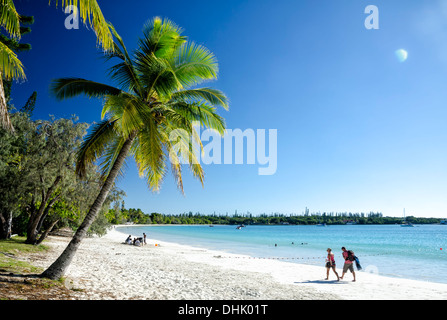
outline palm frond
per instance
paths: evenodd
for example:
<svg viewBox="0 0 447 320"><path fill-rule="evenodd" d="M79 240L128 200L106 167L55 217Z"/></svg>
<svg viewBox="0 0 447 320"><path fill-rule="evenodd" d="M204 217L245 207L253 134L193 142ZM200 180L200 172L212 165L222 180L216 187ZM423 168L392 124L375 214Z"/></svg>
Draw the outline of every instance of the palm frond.
<svg viewBox="0 0 447 320"><path fill-rule="evenodd" d="M8 32L11 37L18 39L21 37L20 28L20 16L17 12L13 0L0 0L0 26L4 28Z"/></svg>
<svg viewBox="0 0 447 320"><path fill-rule="evenodd" d="M194 177L198 178L203 187L204 184L204 170L200 164L197 151L202 152L203 150L203 146L196 130L190 123L182 128L170 128L166 131L169 132L169 139L166 143L166 145L171 163L171 167L179 189L183 192L183 186L181 172L182 174L181 165L183 164L187 164L192 172Z"/></svg>
<svg viewBox="0 0 447 320"><path fill-rule="evenodd" d="M202 187L204 187L205 174L203 168L200 164L190 163L189 167L192 172L194 177L198 179L201 183Z"/></svg>
<svg viewBox="0 0 447 320"><path fill-rule="evenodd" d="M104 181L106 179L113 167L113 165L116 161L124 144L125 140L122 136L115 136L106 146L101 158L101 162L99 166L101 177ZM123 176L125 168L121 167L119 171L119 176Z"/></svg>
<svg viewBox="0 0 447 320"><path fill-rule="evenodd" d="M172 95L171 101L183 101L185 102L199 100L203 100L214 106L220 106L227 110L229 109L229 103L227 98L224 93L216 89L210 88L197 88L195 89L183 90L176 92Z"/></svg>
<svg viewBox="0 0 447 320"><path fill-rule="evenodd" d="M61 5L65 8L72 5L78 8L80 17L86 25L88 24L94 31L96 35L98 44L106 51L114 51L114 43L112 33L110 29L110 24L106 21L100 8L96 0L60 0ZM57 6L59 2L58 0L54 0ZM52 0L49 0L49 4L51 4Z"/></svg>
<svg viewBox="0 0 447 320"><path fill-rule="evenodd" d="M76 168L76 172L80 177L84 177L86 172L86 168L94 163L98 159L102 156L106 148L111 142L117 138L117 136L114 128L117 121L104 120L95 125L90 133L87 137L86 137L79 150L77 154Z"/></svg>
<svg viewBox="0 0 447 320"><path fill-rule="evenodd" d="M139 39L139 43L138 48L135 53L135 66L140 76L141 82L146 92L145 97L150 99L154 94L158 97L169 96L170 93L181 88L181 84L176 77L171 62L181 46L186 42L186 38L180 34L184 31L170 20L157 17L148 22L145 26L143 32L143 37Z"/></svg>
<svg viewBox="0 0 447 320"><path fill-rule="evenodd" d="M114 47L113 51L109 51L107 52L101 53L101 57L102 57L107 61L111 60L113 58L118 58L122 60L125 60L125 56L121 49L115 41L114 43Z"/></svg>
<svg viewBox="0 0 447 320"><path fill-rule="evenodd" d="M184 194L183 180L182 175L182 168L181 164L177 161L171 161L171 172L177 184L178 189Z"/></svg>
<svg viewBox="0 0 447 320"><path fill-rule="evenodd" d="M176 103L172 105L172 109L183 117L182 122L174 124L181 126L181 123L197 123L207 128L215 130L220 134L223 135L225 131L226 126L225 121L221 116L216 113L216 108L207 104L207 103L198 101L200 102L187 103L183 102Z"/></svg>
<svg viewBox="0 0 447 320"><path fill-rule="evenodd" d="M114 66L109 69L109 76L114 80L118 82L128 90L132 90L138 95L142 97L142 89L139 78L132 59L130 57L124 42L121 37L117 32L113 25L110 25L110 28L117 42L114 43L115 49L116 54L108 54L109 58L116 57L120 58L122 62Z"/></svg>
<svg viewBox="0 0 447 320"><path fill-rule="evenodd" d="M8 80L15 79L26 79L26 77L23 68L22 62L18 59L16 54L7 46L4 43L0 42L0 70L2 73L4 78Z"/></svg>
<svg viewBox="0 0 447 320"><path fill-rule="evenodd" d="M141 91L140 82L136 73L132 65L129 65L126 60L122 62L117 64L113 66L109 69L109 77L117 83L124 90L128 92L133 92L140 95Z"/></svg>
<svg viewBox="0 0 447 320"><path fill-rule="evenodd" d="M145 126L145 122L152 119L153 121L153 115L151 115L150 111L144 103L136 96L122 92L120 95L107 97L102 111L102 115L103 119L107 115L112 119L117 119L116 129L123 136L129 136L132 132L140 130Z"/></svg>
<svg viewBox="0 0 447 320"><path fill-rule="evenodd" d="M163 146L166 142L166 138L158 128L155 122L149 122L144 129L139 131L131 151L134 156L138 169L140 177L146 177L147 183L149 188L154 191L158 191L165 176L166 172L166 156L163 150Z"/></svg>
<svg viewBox="0 0 447 320"><path fill-rule="evenodd" d="M166 19L163 20L159 17L155 17L146 23L143 30L143 37L139 41L138 51L147 56L153 55L159 58L168 58L172 56L177 49L186 41L186 37L181 35L183 30L170 20Z"/></svg>
<svg viewBox="0 0 447 320"><path fill-rule="evenodd" d="M180 82L176 79L175 74L170 65L166 59L158 58L153 55L149 56L143 54L138 51L135 55L135 65L140 77L142 86L145 88L145 98L148 99L156 95L162 99L167 100L173 92L181 88Z"/></svg>
<svg viewBox="0 0 447 320"><path fill-rule="evenodd" d="M122 91L114 87L96 82L79 78L62 78L53 80L50 86L50 92L59 100L70 98L81 95L85 95L91 98L100 98L106 95L119 95Z"/></svg>
<svg viewBox="0 0 447 320"><path fill-rule="evenodd" d="M207 80L217 79L218 71L218 64L215 55L205 47L191 42L185 44L180 47L173 61L171 62L176 75L183 87L187 88L201 83Z"/></svg>

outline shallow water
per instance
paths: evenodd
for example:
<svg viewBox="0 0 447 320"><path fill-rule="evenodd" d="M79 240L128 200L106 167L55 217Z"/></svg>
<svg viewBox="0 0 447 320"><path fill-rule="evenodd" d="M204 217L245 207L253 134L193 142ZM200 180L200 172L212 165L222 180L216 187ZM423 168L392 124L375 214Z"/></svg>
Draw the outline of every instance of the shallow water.
<svg viewBox="0 0 447 320"><path fill-rule="evenodd" d="M224 257L226 252L247 255L257 258L278 259L293 263L300 263L325 266L326 248L333 248L338 269L342 268L343 263L341 246L352 249L359 258L364 272L377 273L381 275L435 282L447 283L447 278L443 277L443 272L447 266L447 226L441 225L417 225L412 228L405 228L398 225L339 225L323 227L319 226L300 226L282 225L268 226L250 225L237 230L236 226L218 225L211 227L207 225L170 225L166 226L142 226L118 227L117 230L125 234L142 235L144 231L149 238L221 251ZM123 240L127 237L123 234Z"/></svg>

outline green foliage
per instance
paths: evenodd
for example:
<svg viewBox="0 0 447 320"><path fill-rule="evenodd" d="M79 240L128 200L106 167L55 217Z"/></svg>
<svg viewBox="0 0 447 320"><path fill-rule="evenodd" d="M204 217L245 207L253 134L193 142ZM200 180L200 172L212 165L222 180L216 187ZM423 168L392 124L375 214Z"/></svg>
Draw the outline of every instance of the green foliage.
<svg viewBox="0 0 447 320"><path fill-rule="evenodd" d="M13 233L27 235L30 243L36 243L39 232L45 237L44 231L49 230L54 226L59 227L69 226L74 229L78 227L101 187L101 178L97 166L87 166L84 180L79 179L75 172L76 151L79 147L88 127L86 123L77 123L77 118L65 119L52 119L48 121L36 120L31 120L29 112L16 112L10 116L17 131L13 134L5 130L0 130L0 191L2 195L0 199L0 218L12 216L13 228ZM91 233L104 234L108 221L101 217L92 227ZM120 196L112 192L104 205L107 210L112 200L112 194L118 200ZM3 222L9 219L0 220L0 228Z"/></svg>
<svg viewBox="0 0 447 320"><path fill-rule="evenodd" d="M287 215L283 214L274 214L268 215L264 214L256 216L250 214L242 215L238 214L230 215L219 215L215 214L209 215L189 212L175 215L165 215L160 213L142 214L151 219L151 224L197 224L248 225L316 225L320 223L324 223L328 225L342 225L348 222L353 222L360 225L365 224L399 224L403 221L401 217L385 217L380 213L349 213L345 212L341 213L317 213L296 215L292 214ZM423 218L407 217L407 221L414 224L439 224L442 219L436 218ZM139 219L135 219L131 216L126 216L127 220L124 222L131 222L137 224L148 224ZM131 211L141 212L141 209L124 209L124 212Z"/></svg>

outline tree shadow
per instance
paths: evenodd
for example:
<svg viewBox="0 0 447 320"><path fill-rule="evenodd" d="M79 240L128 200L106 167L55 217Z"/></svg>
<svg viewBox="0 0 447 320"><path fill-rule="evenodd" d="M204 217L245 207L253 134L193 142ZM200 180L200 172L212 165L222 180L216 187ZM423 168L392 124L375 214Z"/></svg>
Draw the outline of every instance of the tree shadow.
<svg viewBox="0 0 447 320"><path fill-rule="evenodd" d="M41 274L25 274L5 273L0 273L0 282L17 283L26 283L26 281L34 279L42 279Z"/></svg>

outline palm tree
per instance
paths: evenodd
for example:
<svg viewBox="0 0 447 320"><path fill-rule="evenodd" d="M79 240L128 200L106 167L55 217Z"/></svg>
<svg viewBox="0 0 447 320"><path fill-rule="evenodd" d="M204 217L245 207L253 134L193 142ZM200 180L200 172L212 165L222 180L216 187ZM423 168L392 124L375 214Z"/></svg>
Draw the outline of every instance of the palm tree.
<svg viewBox="0 0 447 320"><path fill-rule="evenodd" d="M97 41L105 51L113 50L113 37L110 28L110 24L106 21L96 0L60 0L64 8L71 5L76 6L79 10L79 14L85 24L89 24L97 35ZM3 83L3 79L12 80L20 80L26 78L21 61L18 59L16 54L10 49L4 43L0 42L0 125L13 133L14 129L9 118ZM10 37L20 40L20 20L21 18L16 9L13 0L0 0L0 27L4 28ZM57 6L59 1L55 0ZM53 1L49 0L50 5Z"/></svg>
<svg viewBox="0 0 447 320"><path fill-rule="evenodd" d="M76 171L82 177L86 168L102 158L101 167L104 180L104 184L83 222L63 253L41 276L57 279L63 276L87 230L96 217L116 178L120 173L126 157L131 155L136 161L140 176L145 177L149 188L154 191L159 190L161 183L167 172L167 159L171 160L171 170L177 182L179 189L183 192L181 160L186 160L194 176L200 180L203 186L204 172L197 160L194 150L195 144L201 146L195 124L214 129L223 135L225 128L224 119L216 113L217 107L229 108L226 96L218 90L210 88L196 88L200 83L217 78L218 66L215 56L207 48L187 41L179 27L169 20L163 20L157 17L145 25L138 47L131 57L122 40L112 27L112 31L116 39L114 52L106 55L107 59L117 58L120 62L109 69L109 77L117 83L117 87L83 79L75 78L58 79L53 82L51 90L58 99L66 99L81 95L103 99L102 121L96 124L83 143L78 153Z"/></svg>
<svg viewBox="0 0 447 320"><path fill-rule="evenodd" d="M0 125L13 133L14 130L9 117L3 83L3 79L21 79L25 78L22 64L15 53L5 44L0 41ZM9 36L16 39L20 38L20 17L16 10L12 0L0 0L0 26L5 29Z"/></svg>

